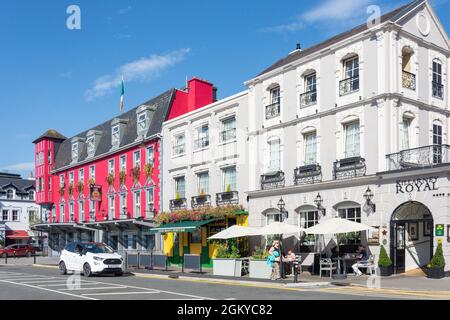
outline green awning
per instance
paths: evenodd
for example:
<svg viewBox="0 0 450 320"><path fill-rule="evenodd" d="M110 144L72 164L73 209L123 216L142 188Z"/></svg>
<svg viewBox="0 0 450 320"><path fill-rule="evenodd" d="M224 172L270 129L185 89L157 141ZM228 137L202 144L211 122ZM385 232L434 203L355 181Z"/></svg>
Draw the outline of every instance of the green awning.
<svg viewBox="0 0 450 320"><path fill-rule="evenodd" d="M162 225L161 226L150 229L150 231L159 232L157 233L178 232L191 232L200 227L204 225L206 225L212 222L217 221L217 219L209 219L211 220L191 221L185 221L174 223L170 223Z"/></svg>

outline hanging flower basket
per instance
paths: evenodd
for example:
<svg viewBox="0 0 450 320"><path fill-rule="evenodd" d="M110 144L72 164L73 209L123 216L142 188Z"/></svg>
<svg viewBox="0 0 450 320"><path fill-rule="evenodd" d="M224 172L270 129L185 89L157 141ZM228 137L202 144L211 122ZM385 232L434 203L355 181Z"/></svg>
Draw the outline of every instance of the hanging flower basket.
<svg viewBox="0 0 450 320"><path fill-rule="evenodd" d="M115 178L113 173L109 173L106 178L106 180L108 184L109 187L113 186L114 182L114 180Z"/></svg>
<svg viewBox="0 0 450 320"><path fill-rule="evenodd" d="M153 165L151 164L146 164L144 168L145 175L148 177L151 177L153 174Z"/></svg>
<svg viewBox="0 0 450 320"><path fill-rule="evenodd" d="M91 186L95 185L95 179L91 177L92 178L89 178L88 182L90 186Z"/></svg>
<svg viewBox="0 0 450 320"><path fill-rule="evenodd" d="M173 212L161 213L157 216L156 221L157 223L162 224L185 221L198 221L214 219L224 219L227 217L231 217L236 215L236 212L239 212L243 210L243 207L239 205L229 205L231 206L215 207L207 207L193 210L189 210L185 209Z"/></svg>
<svg viewBox="0 0 450 320"><path fill-rule="evenodd" d="M131 169L131 175L133 179L133 180L135 183L139 182L140 176L140 167L138 166L136 166Z"/></svg>
<svg viewBox="0 0 450 320"><path fill-rule="evenodd" d="M69 196L73 196L74 188L74 187L73 183L70 183L68 188L68 192Z"/></svg>
<svg viewBox="0 0 450 320"><path fill-rule="evenodd" d="M82 194L84 190L84 183L81 181L80 180L77 184L77 190L79 194Z"/></svg>
<svg viewBox="0 0 450 320"><path fill-rule="evenodd" d="M119 179L120 185L125 185L126 180L126 176L127 176L125 171L123 170L122 169L119 173Z"/></svg>
<svg viewBox="0 0 450 320"><path fill-rule="evenodd" d="M65 186L66 185L62 184L59 189L59 193L61 197L64 197L65 191Z"/></svg>

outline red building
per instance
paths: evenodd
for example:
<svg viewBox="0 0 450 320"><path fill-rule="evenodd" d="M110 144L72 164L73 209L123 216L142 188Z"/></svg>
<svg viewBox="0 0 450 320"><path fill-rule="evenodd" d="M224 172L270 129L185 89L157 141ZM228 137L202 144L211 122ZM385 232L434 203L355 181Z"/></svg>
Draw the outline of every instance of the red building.
<svg viewBox="0 0 450 320"><path fill-rule="evenodd" d="M212 103L215 99L215 89L212 84L197 78L189 80L186 89L172 89L118 116L90 129L68 138L54 130L49 130L33 142L35 146L36 202L42 207L44 220L41 224L35 225L33 229L49 233L49 247L57 252L68 242L76 240L85 241L104 241L117 250L152 249L155 245L155 237L149 230L154 224L154 219L160 209L160 155L162 122Z"/></svg>

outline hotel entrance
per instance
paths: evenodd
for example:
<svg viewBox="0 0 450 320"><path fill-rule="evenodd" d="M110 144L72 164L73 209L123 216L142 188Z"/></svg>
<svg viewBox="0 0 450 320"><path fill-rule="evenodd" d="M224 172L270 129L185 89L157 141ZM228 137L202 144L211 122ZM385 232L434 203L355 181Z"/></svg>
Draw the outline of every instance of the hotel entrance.
<svg viewBox="0 0 450 320"><path fill-rule="evenodd" d="M408 201L397 208L393 213L391 219L390 233L391 245L391 260L393 261L395 273L403 273L410 270L425 266L429 262L432 257L433 251L433 218L431 212L426 206L419 202L413 201Z"/></svg>

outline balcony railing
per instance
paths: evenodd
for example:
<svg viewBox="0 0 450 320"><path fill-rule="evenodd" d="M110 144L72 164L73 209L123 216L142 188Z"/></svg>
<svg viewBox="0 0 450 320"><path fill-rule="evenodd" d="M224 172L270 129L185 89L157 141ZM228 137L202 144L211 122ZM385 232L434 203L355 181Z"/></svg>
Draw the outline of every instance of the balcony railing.
<svg viewBox="0 0 450 320"><path fill-rule="evenodd" d="M225 131L220 132L220 142L225 142L227 141L236 139L236 128L232 128L234 129L223 130Z"/></svg>
<svg viewBox="0 0 450 320"><path fill-rule="evenodd" d="M401 170L414 168L418 168L429 167L437 165L444 163L450 163L450 145L431 145L427 146L404 150L397 153L387 155L386 157L388 162L388 170Z"/></svg>
<svg viewBox="0 0 450 320"><path fill-rule="evenodd" d="M416 75L409 72L403 70L402 75L402 86L411 90L416 90Z"/></svg>
<svg viewBox="0 0 450 320"><path fill-rule="evenodd" d="M181 144L183 145L177 145L173 146L173 154L176 155L184 154L186 151L185 144Z"/></svg>
<svg viewBox="0 0 450 320"><path fill-rule="evenodd" d="M340 96L341 96L352 93L353 92L359 91L359 76L355 76L343 80L339 82L339 88Z"/></svg>
<svg viewBox="0 0 450 320"><path fill-rule="evenodd" d="M261 189L264 190L280 188L283 188L285 185L285 175L283 171L274 171L276 172L272 172L261 175Z"/></svg>
<svg viewBox="0 0 450 320"><path fill-rule="evenodd" d="M317 103L317 92L315 89L314 91L310 91L302 94L300 96L300 107L305 107L309 106L314 105Z"/></svg>
<svg viewBox="0 0 450 320"><path fill-rule="evenodd" d="M187 209L187 199L185 198L180 198L178 199L174 199L170 200L170 204L169 207L171 211L174 211L183 209Z"/></svg>
<svg viewBox="0 0 450 320"><path fill-rule="evenodd" d="M226 205L231 205L238 204L239 202L239 200L238 191L231 191L229 192L217 193L216 196L216 204L217 206Z"/></svg>
<svg viewBox="0 0 450 320"><path fill-rule="evenodd" d="M148 206L146 211L145 212L145 218L148 219L153 220L155 216L155 210L153 206L153 204L152 204Z"/></svg>
<svg viewBox="0 0 450 320"><path fill-rule="evenodd" d="M444 86L441 84L433 81L432 84L432 91L433 97L440 98L438 99L443 99L444 97Z"/></svg>
<svg viewBox="0 0 450 320"><path fill-rule="evenodd" d="M191 204L192 208L200 208L207 207L211 206L211 196L209 195L198 195L200 196L195 196L191 198Z"/></svg>
<svg viewBox="0 0 450 320"><path fill-rule="evenodd" d="M334 163L334 170L333 175L335 180L339 180L348 179L356 177L364 176L366 172L366 168L365 159L361 157L353 157L349 158L338 160Z"/></svg>
<svg viewBox="0 0 450 320"><path fill-rule="evenodd" d="M196 149L205 148L209 146L209 138L207 137L203 137L205 138L200 138L195 140L194 143L194 148Z"/></svg>
<svg viewBox="0 0 450 320"><path fill-rule="evenodd" d="M265 107L266 117L266 119L271 119L279 116L280 114L280 102L275 102L277 103L274 103Z"/></svg>
<svg viewBox="0 0 450 320"><path fill-rule="evenodd" d="M313 165L308 165L299 167L294 170L294 184L297 185L308 184L312 184L317 183L322 181L322 177L321 166L317 164L311 164Z"/></svg>

